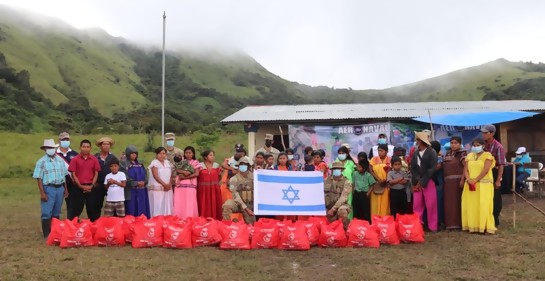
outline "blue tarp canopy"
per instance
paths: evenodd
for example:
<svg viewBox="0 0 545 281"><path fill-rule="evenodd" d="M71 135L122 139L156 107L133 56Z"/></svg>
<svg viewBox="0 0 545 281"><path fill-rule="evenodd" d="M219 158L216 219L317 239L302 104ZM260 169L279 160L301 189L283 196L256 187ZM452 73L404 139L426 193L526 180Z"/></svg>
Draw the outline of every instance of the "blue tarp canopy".
<svg viewBox="0 0 545 281"><path fill-rule="evenodd" d="M451 114L436 115L432 114L430 123L430 116L422 116L412 119L417 121L442 125L459 126L477 126L489 124L495 124L530 117L540 113L518 111L496 111L492 112L470 112Z"/></svg>

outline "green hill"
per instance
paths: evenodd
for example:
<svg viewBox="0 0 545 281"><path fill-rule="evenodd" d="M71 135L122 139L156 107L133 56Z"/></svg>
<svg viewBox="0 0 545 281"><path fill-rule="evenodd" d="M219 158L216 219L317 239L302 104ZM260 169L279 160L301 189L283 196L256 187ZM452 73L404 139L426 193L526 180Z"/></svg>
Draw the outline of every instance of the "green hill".
<svg viewBox="0 0 545 281"><path fill-rule="evenodd" d="M121 133L144 132L160 129L161 73L161 52L157 49L145 49L120 38L113 37L101 30L78 30L59 21L37 15L28 16L0 5L0 111L4 117L0 124L0 130L7 131L30 132L68 130L81 133L117 132ZM249 104L299 104L322 103L385 102L446 100L514 99L545 99L545 65L519 62L510 62L502 59L414 83L381 90L336 89L325 87L313 87L286 80L270 72L246 54L234 52L228 53L211 50L194 51L181 49L168 51L166 63L166 130L184 133L200 130L206 132L215 131L220 125L218 121L229 114ZM227 126L226 130L241 130Z"/></svg>

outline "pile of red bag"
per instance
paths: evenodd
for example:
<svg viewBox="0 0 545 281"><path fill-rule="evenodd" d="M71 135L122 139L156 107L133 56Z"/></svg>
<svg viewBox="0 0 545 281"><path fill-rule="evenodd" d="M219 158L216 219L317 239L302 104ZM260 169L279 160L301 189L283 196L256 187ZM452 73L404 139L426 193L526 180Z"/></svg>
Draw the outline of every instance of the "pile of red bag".
<svg viewBox="0 0 545 281"><path fill-rule="evenodd" d="M236 249L240 250L259 249L308 250L311 246L330 247L362 247L377 248L382 244L397 245L401 242L412 243L424 243L424 232L417 215L399 215L396 222L392 216L374 216L371 224L364 220L353 219L345 232L341 219L328 224L326 217L309 217L295 222L287 220L283 221L272 219L262 218L253 225L248 225L243 222L219 221L209 218L190 218L183 220L175 216L159 216L149 219L144 216L137 217L127 216L123 218L111 217L103 217L92 223L88 220L83 220L79 222L77 218L63 221L56 219L52 220L52 230L47 240L47 245L58 245L62 248L93 246L123 246L129 243L133 248L158 247L181 249L205 246L218 246L223 250Z"/></svg>

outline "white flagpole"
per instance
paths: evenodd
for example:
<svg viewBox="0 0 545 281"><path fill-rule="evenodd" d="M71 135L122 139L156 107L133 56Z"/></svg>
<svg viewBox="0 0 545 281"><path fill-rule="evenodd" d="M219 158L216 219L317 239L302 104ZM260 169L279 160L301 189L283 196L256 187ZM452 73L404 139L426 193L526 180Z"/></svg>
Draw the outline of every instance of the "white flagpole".
<svg viewBox="0 0 545 281"><path fill-rule="evenodd" d="M164 12L163 17L163 33L162 64L162 132L161 136L162 142L162 146L166 145L165 144L164 136L165 132L165 39L166 19L166 12Z"/></svg>

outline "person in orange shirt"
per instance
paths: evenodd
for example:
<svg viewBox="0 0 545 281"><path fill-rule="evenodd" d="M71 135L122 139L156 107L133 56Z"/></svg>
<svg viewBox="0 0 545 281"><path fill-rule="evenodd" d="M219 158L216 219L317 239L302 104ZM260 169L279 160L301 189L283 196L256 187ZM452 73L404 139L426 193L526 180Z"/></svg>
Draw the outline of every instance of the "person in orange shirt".
<svg viewBox="0 0 545 281"><path fill-rule="evenodd" d="M323 161L323 157L320 151L313 151L312 154L313 159L315 167L315 171L321 171L323 174L324 181L327 178L329 174L329 169L326 163Z"/></svg>

